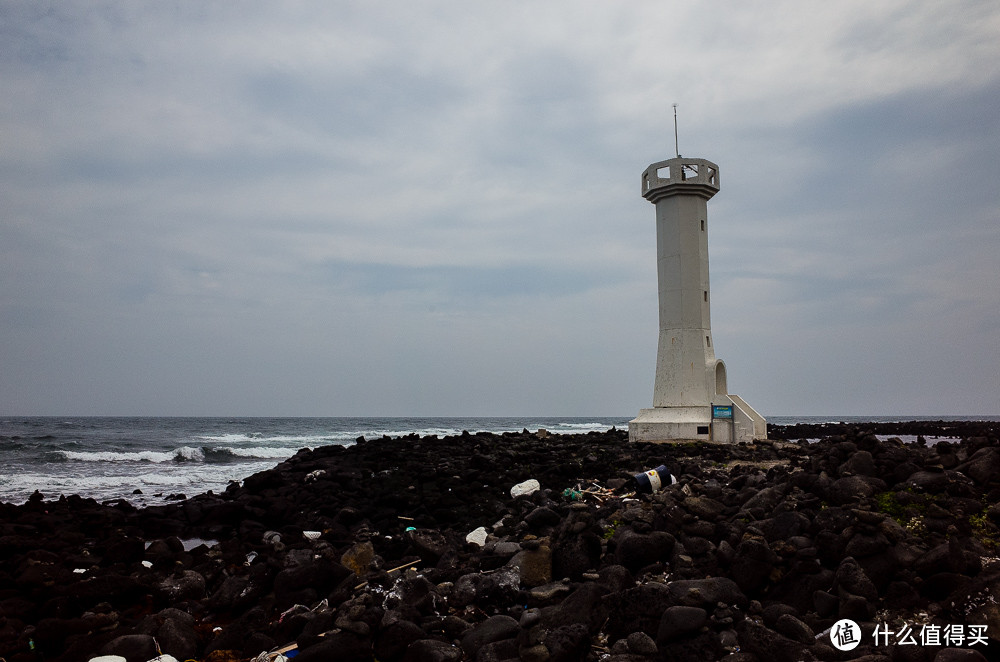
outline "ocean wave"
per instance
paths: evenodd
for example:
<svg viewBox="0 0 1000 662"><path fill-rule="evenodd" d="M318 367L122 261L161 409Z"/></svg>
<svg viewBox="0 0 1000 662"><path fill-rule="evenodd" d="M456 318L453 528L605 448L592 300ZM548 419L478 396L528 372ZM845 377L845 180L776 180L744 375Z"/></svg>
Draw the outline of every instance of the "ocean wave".
<svg viewBox="0 0 1000 662"><path fill-rule="evenodd" d="M54 452L62 455L66 460L84 462L125 463L149 463L156 464L174 462L204 462L205 454L201 448L186 446L166 451L138 451L134 452L114 451L69 451L63 450Z"/></svg>
<svg viewBox="0 0 1000 662"><path fill-rule="evenodd" d="M205 461L230 461L236 459L242 460L246 459L279 460L286 459L294 455L297 449L269 447L251 448L229 447L225 448L209 447L203 447L201 450Z"/></svg>
<svg viewBox="0 0 1000 662"><path fill-rule="evenodd" d="M291 457L298 449L275 447L241 448L237 447L197 447L186 446L166 451L140 451L134 452L112 451L93 451L89 452L60 450L49 453L50 460L114 463L148 463L152 464L179 463L226 462L252 460L282 460Z"/></svg>
<svg viewBox="0 0 1000 662"><path fill-rule="evenodd" d="M204 435L196 437L197 441L224 444L283 444L299 448L353 440L357 435L351 437L349 432L340 432L333 434L274 435L265 436L261 433L231 433L219 435Z"/></svg>
<svg viewBox="0 0 1000 662"><path fill-rule="evenodd" d="M554 431L562 429L576 431L608 431L612 426L607 424L598 422L580 423L570 423L559 423L551 428L550 431Z"/></svg>

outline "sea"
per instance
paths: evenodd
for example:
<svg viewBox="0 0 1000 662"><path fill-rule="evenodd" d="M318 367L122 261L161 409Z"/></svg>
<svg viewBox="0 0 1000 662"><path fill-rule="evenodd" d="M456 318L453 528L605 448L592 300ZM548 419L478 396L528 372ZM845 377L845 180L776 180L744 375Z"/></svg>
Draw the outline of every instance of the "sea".
<svg viewBox="0 0 1000 662"><path fill-rule="evenodd" d="M332 445L352 446L362 436L369 440L413 434L443 436L482 431L495 433L545 429L552 433L567 434L624 429L631 417L421 417L417 418L395 417L278 418L262 417L0 417L0 502L23 503L37 490L46 500L74 494L104 502L124 499L137 506L161 504L172 498L225 490L230 483L272 467L301 449ZM767 422L777 424L919 420L999 420L995 417L772 416Z"/></svg>

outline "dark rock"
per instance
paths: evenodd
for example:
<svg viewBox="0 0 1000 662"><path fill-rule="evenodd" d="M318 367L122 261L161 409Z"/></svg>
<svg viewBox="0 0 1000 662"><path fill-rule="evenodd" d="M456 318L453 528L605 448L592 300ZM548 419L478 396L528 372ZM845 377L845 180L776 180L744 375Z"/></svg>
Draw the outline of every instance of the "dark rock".
<svg viewBox="0 0 1000 662"><path fill-rule="evenodd" d="M481 648L489 643L516 636L518 629L518 622L509 616L497 615L489 618L485 621L472 627L461 639L461 647L469 657L474 657Z"/></svg>
<svg viewBox="0 0 1000 662"><path fill-rule="evenodd" d="M123 657L129 662L145 662L157 656L156 642L152 636L136 634L134 635L124 635L116 638L106 644L100 651L100 655L117 655Z"/></svg>
<svg viewBox="0 0 1000 662"><path fill-rule="evenodd" d="M763 660L772 660L776 662L797 662L802 659L804 646L781 635L750 619L745 619L737 627L741 647Z"/></svg>
<svg viewBox="0 0 1000 662"><path fill-rule="evenodd" d="M627 530L617 539L615 554L617 561L624 567L633 572L659 561L668 559L676 541L674 537L668 533L660 531L656 531L649 534L638 534Z"/></svg>
<svg viewBox="0 0 1000 662"><path fill-rule="evenodd" d="M183 570L164 579L158 586L158 590L167 601L171 604L185 600L197 600L205 596L206 580L200 573L192 570Z"/></svg>
<svg viewBox="0 0 1000 662"><path fill-rule="evenodd" d="M885 490L886 486L883 480L866 476L850 476L835 480L830 488L829 498L834 502L840 505L855 503L873 496L877 493Z"/></svg>
<svg viewBox="0 0 1000 662"><path fill-rule="evenodd" d="M698 631L708 621L708 613L704 608L678 605L667 608L662 615L656 637L656 641L662 644L669 642L676 638Z"/></svg>
<svg viewBox="0 0 1000 662"><path fill-rule="evenodd" d="M409 647L402 662L459 662L463 657L462 649L447 642L430 639L424 639L413 642Z"/></svg>
<svg viewBox="0 0 1000 662"><path fill-rule="evenodd" d="M602 599L600 614L608 620L604 630L613 639L623 638L635 631L642 631L652 636L656 636L662 615L671 602L671 593L666 585L655 583L645 583L620 592L609 594Z"/></svg>
<svg viewBox="0 0 1000 662"><path fill-rule="evenodd" d="M815 644L815 634L809 626L791 614L786 613L779 617L776 622L774 628L777 632L785 636L794 641L807 645Z"/></svg>
<svg viewBox="0 0 1000 662"><path fill-rule="evenodd" d="M504 662L508 660L517 660L519 657L519 647L516 639L510 638L488 643L481 647L475 655L474 659L478 662Z"/></svg>
<svg viewBox="0 0 1000 662"><path fill-rule="evenodd" d="M748 604L748 600L734 581L725 577L713 577L704 579L673 581L665 587L668 601L672 604L710 608L721 602L728 605L736 605L742 608Z"/></svg>
<svg viewBox="0 0 1000 662"><path fill-rule="evenodd" d="M430 529L417 529L407 532L408 539L412 546L415 554L427 565L434 565L454 546L441 532Z"/></svg>
<svg viewBox="0 0 1000 662"><path fill-rule="evenodd" d="M599 572L599 577L598 582L610 592L622 591L635 585L635 580L630 572L624 566L615 564L603 567Z"/></svg>
<svg viewBox="0 0 1000 662"><path fill-rule="evenodd" d="M550 508L545 506L539 506L524 517L524 521L534 530L541 530L547 527L553 527L559 524L562 520L561 516L556 512Z"/></svg>
<svg viewBox="0 0 1000 662"><path fill-rule="evenodd" d="M774 570L774 564L777 557L764 539L752 538L748 537L741 541L737 548L730 567L730 575L742 591L751 592L760 589L766 584Z"/></svg>
<svg viewBox="0 0 1000 662"><path fill-rule="evenodd" d="M583 660L590 647L590 634L588 628L582 624L573 624L559 627L549 631L545 637L543 643L550 653L549 662L575 662L579 660Z"/></svg>
<svg viewBox="0 0 1000 662"><path fill-rule="evenodd" d="M568 577L574 580L579 580L583 573L596 568L599 564L602 551L600 538L592 532L588 531L577 535L568 535L559 537L553 544L552 561L552 569L553 577L557 578Z"/></svg>
<svg viewBox="0 0 1000 662"><path fill-rule="evenodd" d="M958 466L957 470L969 476L978 484L982 485L997 480L1000 475L1000 450L993 447L978 449L966 462Z"/></svg>
<svg viewBox="0 0 1000 662"><path fill-rule="evenodd" d="M518 569L521 583L528 587L536 587L551 583L553 578L552 550L546 545L542 545L536 549L530 550L523 550L514 555L508 565Z"/></svg>
<svg viewBox="0 0 1000 662"><path fill-rule="evenodd" d="M601 617L598 605L603 606L607 589L595 583L586 583L581 585L568 596L557 606L543 609L543 622L545 627L554 628L566 625L582 624L589 628L595 628L599 626L599 621Z"/></svg>
<svg viewBox="0 0 1000 662"><path fill-rule="evenodd" d="M871 602L877 601L878 593L874 584L854 558L846 557L841 562L836 573L836 579L838 590L859 596Z"/></svg>
<svg viewBox="0 0 1000 662"><path fill-rule="evenodd" d="M871 453L867 451L861 450L851 455L851 457L838 468L841 475L849 474L873 477L878 476L878 471Z"/></svg>
<svg viewBox="0 0 1000 662"><path fill-rule="evenodd" d="M988 658L978 651L973 649L965 648L944 648L937 652L932 662L987 662Z"/></svg>
<svg viewBox="0 0 1000 662"><path fill-rule="evenodd" d="M163 623L157 630L155 639L163 653L169 654L180 660L195 659L198 655L198 636L194 626L193 618L184 613L187 618L173 616L172 614L164 619ZM174 609L168 609L163 612L179 612Z"/></svg>
<svg viewBox="0 0 1000 662"><path fill-rule="evenodd" d="M701 497L695 496L684 499L683 506L687 511L704 520L713 521L721 515L725 508L724 504L710 497Z"/></svg>
<svg viewBox="0 0 1000 662"><path fill-rule="evenodd" d="M651 656L657 654L658 650L656 643L650 636L645 633L640 631L631 633L626 639L629 652L638 655Z"/></svg>
<svg viewBox="0 0 1000 662"><path fill-rule="evenodd" d="M781 540L787 540L809 530L811 523L808 517L801 513L794 511L787 511L768 519L756 523L756 527L763 532L765 540L771 543Z"/></svg>
<svg viewBox="0 0 1000 662"><path fill-rule="evenodd" d="M369 642L353 633L341 631L329 634L316 643L300 651L296 658L297 662L327 662L332 659L341 662L370 662L372 658L372 648Z"/></svg>

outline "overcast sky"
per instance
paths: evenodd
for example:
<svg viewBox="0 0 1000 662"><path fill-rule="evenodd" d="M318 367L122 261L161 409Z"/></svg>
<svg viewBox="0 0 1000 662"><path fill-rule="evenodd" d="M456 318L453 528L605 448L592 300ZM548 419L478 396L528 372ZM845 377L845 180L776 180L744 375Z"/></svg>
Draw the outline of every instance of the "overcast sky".
<svg viewBox="0 0 1000 662"><path fill-rule="evenodd" d="M719 163L722 189L709 205L713 337L717 353L728 365L729 387L765 415L1000 415L1000 5L991 0L656 2L310 2L72 3L0 2L0 413L28 415L632 415L651 404L657 332L654 208L640 196L639 177L647 165L675 154L671 103L679 103L679 151Z"/></svg>

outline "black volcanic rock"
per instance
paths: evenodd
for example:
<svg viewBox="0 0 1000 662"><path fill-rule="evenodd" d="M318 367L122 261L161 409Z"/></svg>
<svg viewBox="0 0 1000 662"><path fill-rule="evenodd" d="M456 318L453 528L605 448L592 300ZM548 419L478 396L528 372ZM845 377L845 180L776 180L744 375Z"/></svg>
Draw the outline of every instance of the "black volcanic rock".
<svg viewBox="0 0 1000 662"><path fill-rule="evenodd" d="M298 643L301 659L458 660L481 659L594 660L728 659L732 660L839 659L823 631L843 616L870 624L879 619L985 623L990 645L1000 647L1000 619L992 605L1000 598L1000 483L1000 423L906 423L771 427L773 442L749 444L628 444L625 431L570 436L518 433L392 438L303 452L218 494L201 495L142 509L72 497L51 501L35 495L23 505L0 504L0 656L10 662L36 659L85 660L110 647L141 658L152 638L178 659L251 658L268 649ZM680 481L654 494L634 494L634 473L665 463ZM543 489L512 500L509 488L532 477ZM926 435L923 445L879 440L875 435ZM480 526L489 534L483 547L465 543L465 535ZM866 644L858 654L898 656L899 652ZM219 542L185 551L185 541L195 538ZM928 657L972 655L927 648ZM934 436L961 437L961 441L932 444ZM821 438L813 444L782 441Z"/></svg>

